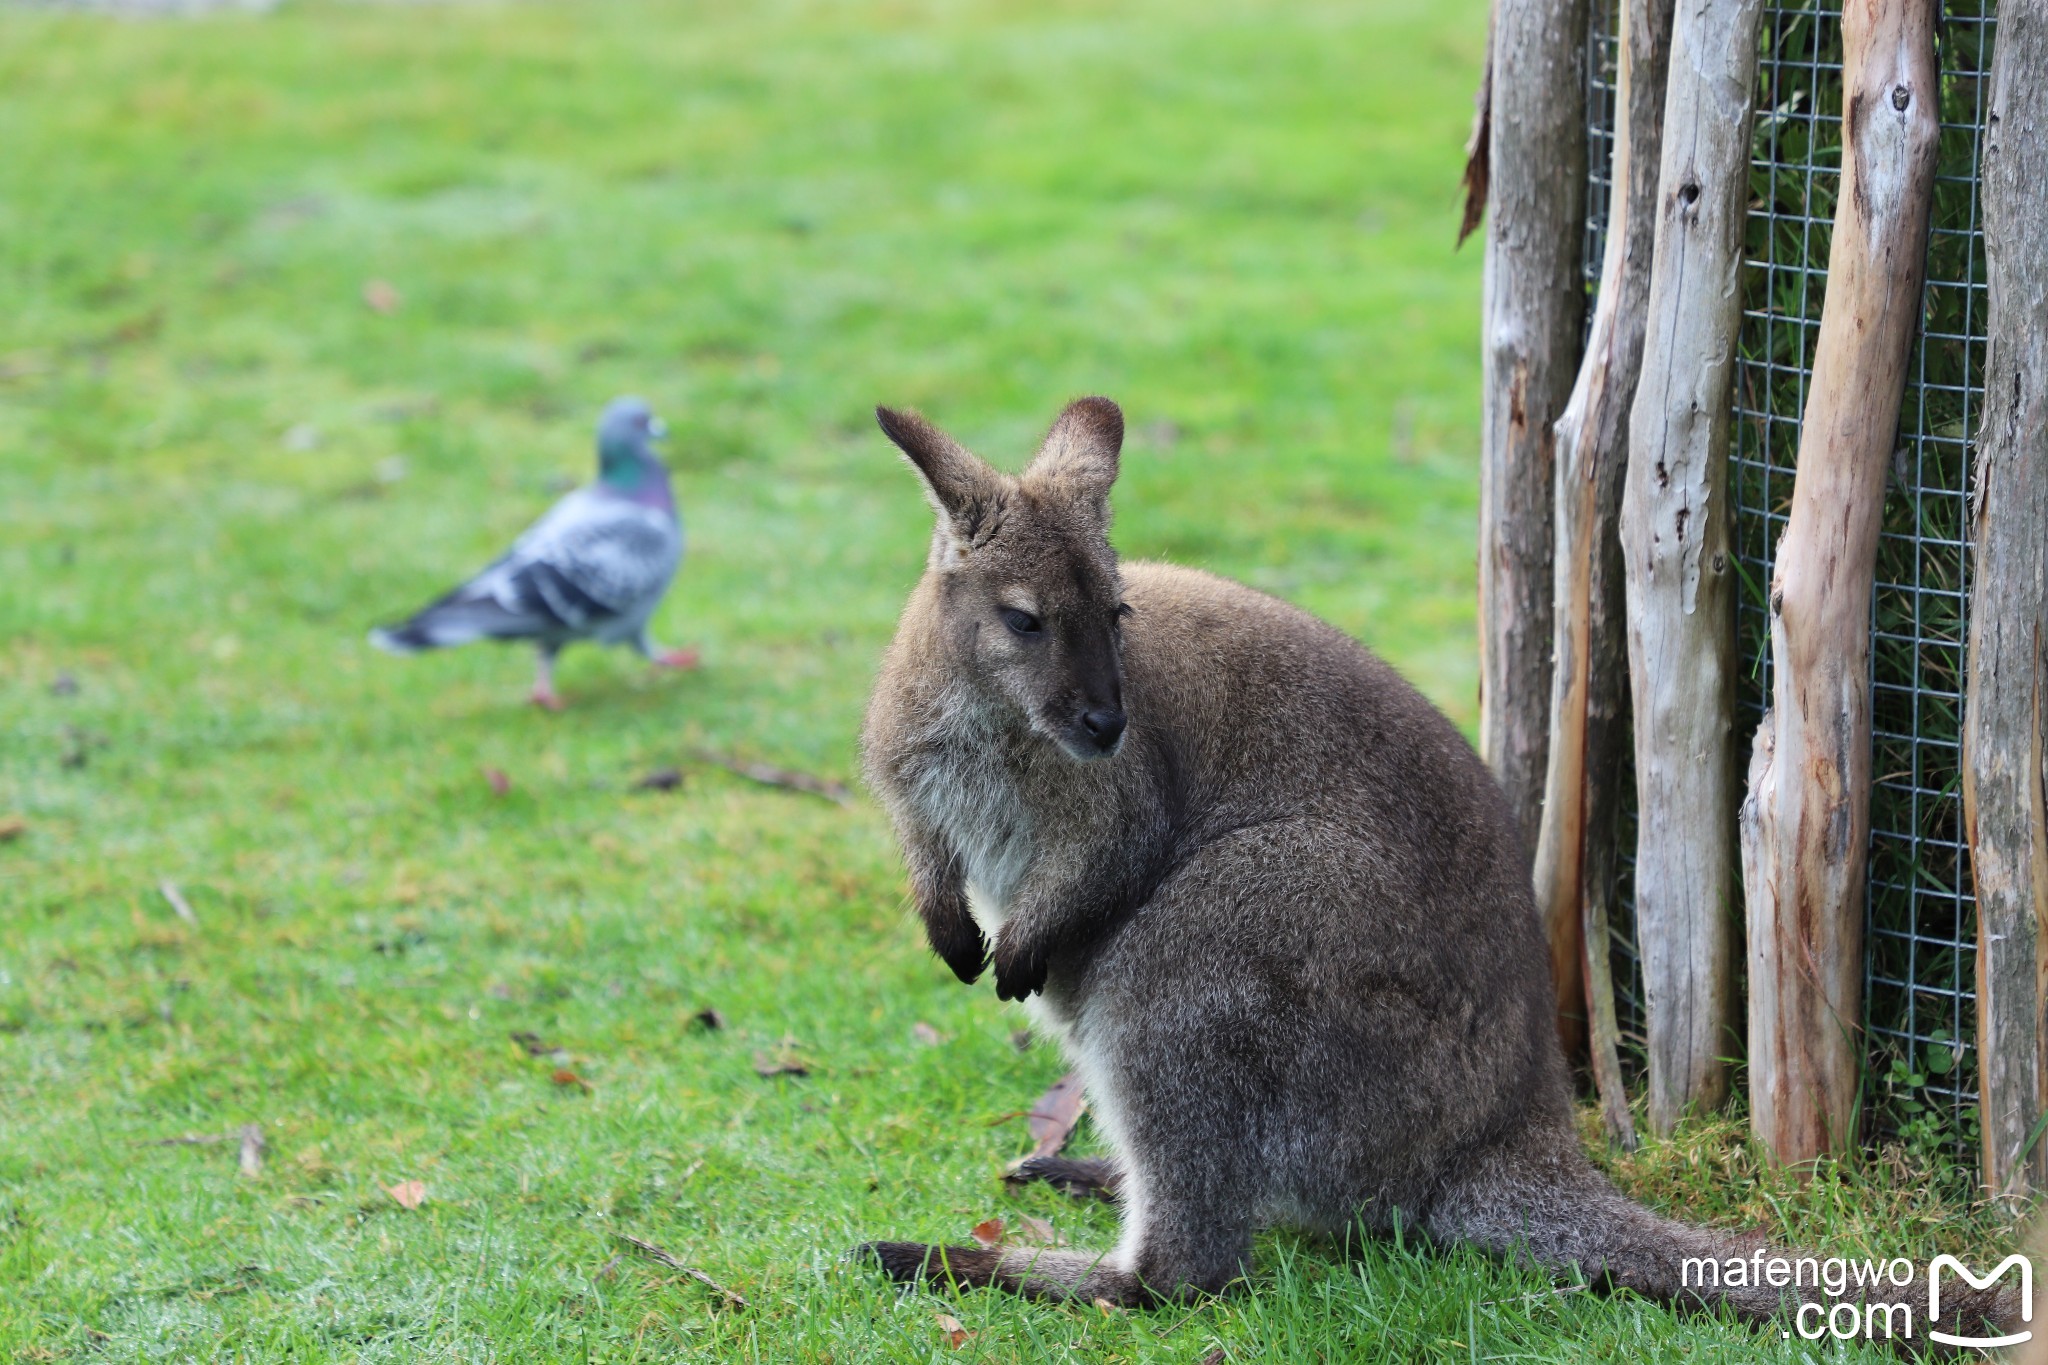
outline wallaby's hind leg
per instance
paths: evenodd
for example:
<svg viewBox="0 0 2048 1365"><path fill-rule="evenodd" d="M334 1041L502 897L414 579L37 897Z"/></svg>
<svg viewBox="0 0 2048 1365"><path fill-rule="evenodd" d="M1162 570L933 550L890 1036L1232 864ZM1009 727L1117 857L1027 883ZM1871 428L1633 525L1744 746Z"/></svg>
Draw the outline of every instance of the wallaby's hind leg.
<svg viewBox="0 0 2048 1365"><path fill-rule="evenodd" d="M1067 1196L1080 1200L1094 1199L1111 1202L1116 1200L1123 1181L1122 1169L1113 1161L1105 1158L1067 1158L1056 1156L1033 1156L1023 1160L1005 1176L1006 1184L1021 1186L1036 1182L1046 1183Z"/></svg>
<svg viewBox="0 0 2048 1365"><path fill-rule="evenodd" d="M1035 1298L1101 1300L1120 1306L1139 1307L1219 1293L1248 1268L1251 1237L1237 1203L1212 1206L1141 1197L1133 1200L1124 1238L1114 1253L1099 1253L1029 1248L989 1249L893 1242L867 1243L854 1252L874 1258L895 1281L1000 1288Z"/></svg>

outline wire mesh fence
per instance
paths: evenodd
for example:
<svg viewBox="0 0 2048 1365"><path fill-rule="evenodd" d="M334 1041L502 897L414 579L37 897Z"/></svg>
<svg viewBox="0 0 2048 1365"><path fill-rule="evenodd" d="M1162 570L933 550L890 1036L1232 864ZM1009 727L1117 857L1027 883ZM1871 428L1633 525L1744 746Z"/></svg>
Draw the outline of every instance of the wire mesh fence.
<svg viewBox="0 0 2048 1365"><path fill-rule="evenodd" d="M1866 1098L1870 1130L1971 1161L1977 1148L1974 1034L1975 918L1960 798L1960 742L1969 563L1967 499L1975 420L1981 402L1986 296L1977 179L1997 0L1944 0L1938 32L1941 137L1925 292L1887 492L1872 613L1874 782L1866 912ZM1841 157L1841 50L1839 0L1788 0L1765 7L1738 350L1731 474L1738 591L1737 738L1746 747L1770 695L1767 589L1791 499L1800 425L1818 332ZM1596 286L1607 215L1615 94L1615 6L1595 3L1587 52L1589 187L1585 255L1589 291ZM1631 912L1617 915L1612 952L1624 1041L1640 1048L1644 1016Z"/></svg>

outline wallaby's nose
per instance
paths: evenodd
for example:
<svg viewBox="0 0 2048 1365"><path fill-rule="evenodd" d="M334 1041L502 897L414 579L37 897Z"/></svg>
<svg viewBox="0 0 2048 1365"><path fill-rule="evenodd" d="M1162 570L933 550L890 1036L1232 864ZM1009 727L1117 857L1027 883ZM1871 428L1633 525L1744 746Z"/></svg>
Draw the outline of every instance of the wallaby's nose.
<svg viewBox="0 0 2048 1365"><path fill-rule="evenodd" d="M1114 747L1124 731L1127 723L1125 714L1119 709L1103 709L1083 712L1082 724L1100 750L1106 752Z"/></svg>

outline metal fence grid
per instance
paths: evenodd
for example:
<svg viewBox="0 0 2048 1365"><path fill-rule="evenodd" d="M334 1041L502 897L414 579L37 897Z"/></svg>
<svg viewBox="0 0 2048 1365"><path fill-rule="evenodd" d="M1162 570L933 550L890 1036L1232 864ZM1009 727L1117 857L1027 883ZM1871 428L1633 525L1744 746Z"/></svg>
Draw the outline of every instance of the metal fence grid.
<svg viewBox="0 0 2048 1365"><path fill-rule="evenodd" d="M1867 1095L1873 1129L1973 1159L1977 1144L1974 1035L1975 921L1960 803L1960 732L1969 565L1967 495L1975 420L1981 398L1986 297L1977 187L1978 153L1996 10L1995 0L1944 0L1938 36L1942 133L1921 331L1916 339L1885 510L1872 616L1875 776L1866 917ZM1741 579L1737 606L1739 739L1753 735L1771 687L1765 594L1791 497L1800 423L1818 330L1841 155L1839 0L1787 0L1766 7L1735 400L1734 536ZM1589 280L1596 279L1607 205L1614 90L1612 5L1598 3L1589 40ZM1641 996L1630 914L1617 916L1614 965L1625 1039L1640 1041Z"/></svg>

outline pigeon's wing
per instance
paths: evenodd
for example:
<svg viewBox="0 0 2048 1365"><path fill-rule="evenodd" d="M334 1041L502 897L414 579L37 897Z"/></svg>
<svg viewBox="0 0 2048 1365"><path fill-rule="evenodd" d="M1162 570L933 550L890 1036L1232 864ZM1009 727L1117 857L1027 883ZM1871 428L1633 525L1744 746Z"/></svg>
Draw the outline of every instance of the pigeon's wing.
<svg viewBox="0 0 2048 1365"><path fill-rule="evenodd" d="M671 513L611 497L587 487L567 496L519 538L505 555L398 627L372 632L373 643L395 652L450 646L481 639L532 639L561 643L588 637L621 620L644 619L666 588L680 560L681 532Z"/></svg>
<svg viewBox="0 0 2048 1365"><path fill-rule="evenodd" d="M681 534L673 516L662 510L599 495L561 519L552 516L535 527L500 564L492 596L510 610L545 620L572 639L591 635L617 623L643 621L665 591L680 561Z"/></svg>

